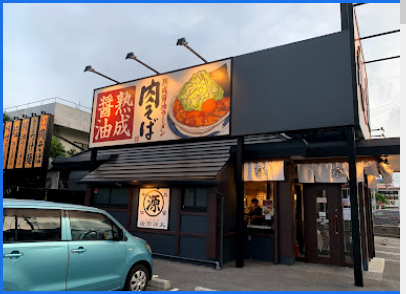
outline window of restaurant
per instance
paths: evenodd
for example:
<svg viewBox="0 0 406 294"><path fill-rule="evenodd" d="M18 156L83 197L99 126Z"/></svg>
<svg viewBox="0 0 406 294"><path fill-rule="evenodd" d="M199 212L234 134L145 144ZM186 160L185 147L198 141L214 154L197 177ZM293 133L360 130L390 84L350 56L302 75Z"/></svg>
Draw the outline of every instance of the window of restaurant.
<svg viewBox="0 0 406 294"><path fill-rule="evenodd" d="M202 212L207 211L207 188L203 188L199 187L197 188L187 188L183 189L182 194L182 210L185 211L197 211Z"/></svg>
<svg viewBox="0 0 406 294"><path fill-rule="evenodd" d="M108 212L115 218L124 226L127 226L128 207L130 192L130 188L110 188L104 187L102 188L97 188L94 192L94 206L105 209Z"/></svg>
<svg viewBox="0 0 406 294"><path fill-rule="evenodd" d="M98 188L96 192L95 190L94 197L94 202L95 206L106 207L126 207L128 206L129 194L129 189L127 188Z"/></svg>
<svg viewBox="0 0 406 294"><path fill-rule="evenodd" d="M274 209L274 186L272 182L245 182L244 187L244 205L245 225L247 229L259 229L268 230L273 233Z"/></svg>

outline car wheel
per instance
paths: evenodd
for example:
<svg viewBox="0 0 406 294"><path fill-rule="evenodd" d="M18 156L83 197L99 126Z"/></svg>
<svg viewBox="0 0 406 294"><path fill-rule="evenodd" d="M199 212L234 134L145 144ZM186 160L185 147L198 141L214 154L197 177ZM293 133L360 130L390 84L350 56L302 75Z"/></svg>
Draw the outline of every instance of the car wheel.
<svg viewBox="0 0 406 294"><path fill-rule="evenodd" d="M127 278L125 290L128 291L144 291L146 290L149 279L149 274L147 269L144 265L140 264L136 264L130 271Z"/></svg>

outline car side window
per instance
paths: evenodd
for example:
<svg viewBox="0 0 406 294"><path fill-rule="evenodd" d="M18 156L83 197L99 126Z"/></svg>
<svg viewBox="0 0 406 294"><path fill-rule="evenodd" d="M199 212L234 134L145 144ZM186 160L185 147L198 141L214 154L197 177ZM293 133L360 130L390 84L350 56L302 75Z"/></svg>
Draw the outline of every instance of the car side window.
<svg viewBox="0 0 406 294"><path fill-rule="evenodd" d="M16 231L17 233L16 226L16 219L15 212L12 210L8 209L4 209L3 212L3 243L14 242L16 241Z"/></svg>
<svg viewBox="0 0 406 294"><path fill-rule="evenodd" d="M3 242L27 242L50 241L61 241L61 210L39 209L4 209L3 213Z"/></svg>
<svg viewBox="0 0 406 294"><path fill-rule="evenodd" d="M105 215L100 213L89 212L81 211L69 211L69 215L71 228L72 240L114 240L118 235L118 228L116 224Z"/></svg>

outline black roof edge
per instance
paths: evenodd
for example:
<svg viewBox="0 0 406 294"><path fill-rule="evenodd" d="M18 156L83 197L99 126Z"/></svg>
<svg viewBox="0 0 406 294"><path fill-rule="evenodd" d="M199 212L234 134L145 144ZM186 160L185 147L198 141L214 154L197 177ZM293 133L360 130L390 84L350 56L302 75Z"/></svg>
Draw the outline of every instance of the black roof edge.
<svg viewBox="0 0 406 294"><path fill-rule="evenodd" d="M190 185L211 186L215 186L219 183L215 180L199 180L195 179L191 180L170 180L160 179L162 180L157 179L152 181L151 180L147 181L138 181L135 183L132 181L102 181L104 182L96 181L78 181L77 184L97 184L101 186L106 185L110 186L116 184L120 185L133 186L138 186L153 185L156 187L164 188L168 185L179 185L186 186Z"/></svg>

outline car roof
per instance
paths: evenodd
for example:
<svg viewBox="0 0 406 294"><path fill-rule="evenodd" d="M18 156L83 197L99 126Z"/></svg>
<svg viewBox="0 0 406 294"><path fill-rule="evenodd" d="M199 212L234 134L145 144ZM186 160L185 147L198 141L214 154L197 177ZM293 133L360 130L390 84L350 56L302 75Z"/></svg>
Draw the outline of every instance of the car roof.
<svg viewBox="0 0 406 294"><path fill-rule="evenodd" d="M3 208L35 208L40 209L38 208L51 209L71 209L89 211L97 211L99 212L103 210L101 210L96 208L78 205L72 204L63 203L59 203L48 201L33 200L25 199L3 199Z"/></svg>

